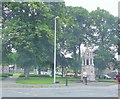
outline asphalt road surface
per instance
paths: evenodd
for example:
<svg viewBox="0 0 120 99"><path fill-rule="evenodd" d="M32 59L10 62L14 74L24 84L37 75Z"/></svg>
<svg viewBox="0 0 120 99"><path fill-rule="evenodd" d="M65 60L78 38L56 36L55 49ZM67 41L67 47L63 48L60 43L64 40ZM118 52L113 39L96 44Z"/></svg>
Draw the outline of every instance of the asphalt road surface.
<svg viewBox="0 0 120 99"><path fill-rule="evenodd" d="M69 86L65 86L65 84L57 84L53 85L55 84L49 85L36 85L26 84L28 85L24 84L16 84L15 81L17 78L18 77L11 77L3 81L2 82L2 83L0 87L0 96L3 97L118 97L118 88L119 90L120 92L120 86L118 87L118 84L112 83L96 82L89 82L88 85L84 85L83 83L69 84L67 85Z"/></svg>
<svg viewBox="0 0 120 99"><path fill-rule="evenodd" d="M3 88L2 91L2 97L118 97L118 94L117 85L113 85L109 86L86 86L70 87L54 88Z"/></svg>

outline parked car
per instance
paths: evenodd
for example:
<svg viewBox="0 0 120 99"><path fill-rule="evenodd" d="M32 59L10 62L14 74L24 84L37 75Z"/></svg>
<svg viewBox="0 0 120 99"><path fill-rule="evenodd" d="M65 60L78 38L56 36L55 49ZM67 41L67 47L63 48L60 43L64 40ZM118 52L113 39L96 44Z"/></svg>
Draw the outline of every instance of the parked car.
<svg viewBox="0 0 120 99"><path fill-rule="evenodd" d="M75 73L68 73L66 74L64 75L66 76L75 76ZM76 75L79 77L82 75L78 74Z"/></svg>
<svg viewBox="0 0 120 99"><path fill-rule="evenodd" d="M104 79L111 79L111 77L109 75L105 74L104 77Z"/></svg>
<svg viewBox="0 0 120 99"><path fill-rule="evenodd" d="M74 73L68 73L66 74L64 75L66 76L74 76Z"/></svg>
<svg viewBox="0 0 120 99"><path fill-rule="evenodd" d="M62 76L62 73L60 72L55 75Z"/></svg>
<svg viewBox="0 0 120 99"><path fill-rule="evenodd" d="M103 75L99 75L99 79L111 79L111 77L110 76L106 74L101 74Z"/></svg>

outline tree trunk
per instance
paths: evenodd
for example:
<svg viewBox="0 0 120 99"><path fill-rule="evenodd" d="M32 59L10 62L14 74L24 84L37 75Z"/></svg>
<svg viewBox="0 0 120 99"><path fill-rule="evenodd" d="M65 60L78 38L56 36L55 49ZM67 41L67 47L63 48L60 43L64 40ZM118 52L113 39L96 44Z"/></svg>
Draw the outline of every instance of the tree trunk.
<svg viewBox="0 0 120 99"><path fill-rule="evenodd" d="M75 57L77 57L76 52L76 48L75 46L73 51L74 55L74 63L75 61L74 66L74 71L75 75L73 76L77 77L78 67L76 63L77 62L77 58Z"/></svg>
<svg viewBox="0 0 120 99"><path fill-rule="evenodd" d="M75 74L74 77L77 77L78 69L78 67L75 63L74 70Z"/></svg>
<svg viewBox="0 0 120 99"><path fill-rule="evenodd" d="M29 72L30 72L29 68L24 68L25 79L29 79Z"/></svg>
<svg viewBox="0 0 120 99"><path fill-rule="evenodd" d="M78 65L80 66L80 71L82 67L81 66L81 48L80 50L81 42L79 45L79 58L78 63L79 61Z"/></svg>
<svg viewBox="0 0 120 99"><path fill-rule="evenodd" d="M62 78L64 75L64 67L62 65Z"/></svg>
<svg viewBox="0 0 120 99"><path fill-rule="evenodd" d="M52 77L54 77L54 64L52 64Z"/></svg>
<svg viewBox="0 0 120 99"><path fill-rule="evenodd" d="M41 69L39 65L38 69L38 73L40 76L41 72Z"/></svg>
<svg viewBox="0 0 120 99"><path fill-rule="evenodd" d="M2 67L2 73L4 73L4 64Z"/></svg>
<svg viewBox="0 0 120 99"><path fill-rule="evenodd" d="M79 63L80 65L80 60L81 54L80 45L82 44L79 44Z"/></svg>

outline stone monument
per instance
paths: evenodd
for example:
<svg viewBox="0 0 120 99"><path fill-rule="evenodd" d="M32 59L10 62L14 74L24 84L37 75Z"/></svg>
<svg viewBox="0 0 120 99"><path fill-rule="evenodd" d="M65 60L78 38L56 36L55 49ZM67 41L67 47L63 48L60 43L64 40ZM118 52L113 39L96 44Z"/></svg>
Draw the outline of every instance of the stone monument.
<svg viewBox="0 0 120 99"><path fill-rule="evenodd" d="M92 49L88 48L88 45L83 53L82 51L82 67L81 71L82 69L81 74L83 74L84 71L87 72L88 77L87 78L88 81L95 81L95 72L93 59L94 59L93 53ZM81 77L82 80L82 75Z"/></svg>

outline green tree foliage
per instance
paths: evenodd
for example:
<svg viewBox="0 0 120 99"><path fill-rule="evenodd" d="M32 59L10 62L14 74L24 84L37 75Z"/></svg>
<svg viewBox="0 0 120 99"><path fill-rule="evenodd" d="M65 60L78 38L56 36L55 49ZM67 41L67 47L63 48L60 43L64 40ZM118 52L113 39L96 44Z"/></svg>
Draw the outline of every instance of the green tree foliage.
<svg viewBox="0 0 120 99"><path fill-rule="evenodd" d="M42 3L17 3L13 2L15 3L4 3L3 5L3 9L9 8L8 9L11 11L8 13L3 12L4 21L3 31L4 35L3 36L4 40L3 41L3 46L10 46L10 48L7 47L8 51L11 52L11 48L15 48L17 51L19 55L17 63L24 68L27 76L26 78L28 78L28 76L29 70L26 69L28 69L36 64L38 65L39 64L48 60L49 59L53 59L53 36L54 31L53 30L54 19L55 15L53 15L53 9L55 10L54 4L47 4L49 5ZM2 51L7 51L6 48ZM60 3L59 5L55 5L59 7ZM7 40L9 42L6 44ZM4 53L8 55L6 52ZM59 8L58 11L56 12L59 12Z"/></svg>
<svg viewBox="0 0 120 99"><path fill-rule="evenodd" d="M52 2L48 3L48 2L41 3L43 2L4 2L2 6L2 14L3 20L2 29L3 33L2 48L3 63L8 65L11 64L14 59L14 58L9 57L13 54L11 54L12 47L13 48L17 51L17 57L16 61L17 65L23 67L26 75L25 78L29 78L29 74L30 68L37 68L40 70L39 71L44 68L50 68L53 70L53 64L54 30L54 25L55 17L58 16L61 18L57 19L57 65L59 65L63 68L69 66L73 69L74 69L75 74L77 75L78 69L81 65L81 61L80 48L81 44L85 44L87 43L91 46L95 47L98 46L98 48L95 52L95 64L96 68L103 69L107 67L109 62L114 62L114 55L116 52L117 44L117 40L116 23L117 21L115 17L113 16L108 12L99 8L96 10L89 13L87 10L81 7L65 7L65 3ZM71 53L72 55L71 59L65 57L65 54L69 54L67 53ZM101 67L101 63L102 61L103 65ZM13 57L15 57L14 54Z"/></svg>
<svg viewBox="0 0 120 99"><path fill-rule="evenodd" d="M81 53L80 51L80 47L82 43L85 43L86 37L85 39L86 34L88 31L87 32L88 26L88 16L89 14L87 10L81 7L66 7L66 13L65 18L67 18L63 21L65 22L63 25L63 32L64 32L61 44L62 47L64 44L64 47L63 47L66 51L68 53L73 53L72 57L74 61L73 65L75 74L77 75L78 67L80 66L80 56L81 58L80 53ZM77 52L79 49L79 56L78 56L79 58L77 58Z"/></svg>
<svg viewBox="0 0 120 99"><path fill-rule="evenodd" d="M117 50L117 42L118 38L117 33L117 18L116 18L108 12L102 9L98 8L97 10L93 11L90 13L91 27L91 34L93 34L88 37L91 37L91 43L97 46L98 46L98 48L96 52L97 56L95 58L95 63L96 67L100 69L101 70L105 69L110 66L107 65L111 62L115 62L115 53L117 52L116 48ZM101 63L103 64L100 64Z"/></svg>

